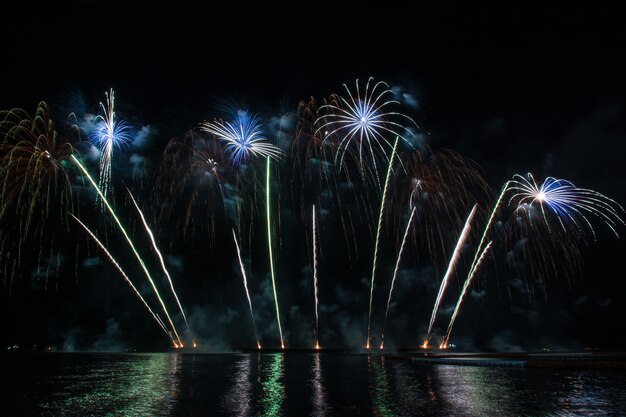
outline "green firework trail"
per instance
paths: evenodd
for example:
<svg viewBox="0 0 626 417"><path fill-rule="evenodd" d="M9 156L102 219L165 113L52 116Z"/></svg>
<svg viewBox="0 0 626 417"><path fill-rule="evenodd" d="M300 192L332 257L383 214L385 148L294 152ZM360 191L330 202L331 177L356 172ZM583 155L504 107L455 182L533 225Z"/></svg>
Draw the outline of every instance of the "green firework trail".
<svg viewBox="0 0 626 417"><path fill-rule="evenodd" d="M270 156L267 159L266 184L266 206L267 222L268 244L268 249L272 284L277 320L281 344L281 348L284 348L284 341L282 331L277 293L276 289L274 261L273 257L272 240L271 217L271 206L270 201L271 194L270 189L271 183L270 178L271 180L271 170Z"/></svg>
<svg viewBox="0 0 626 417"><path fill-rule="evenodd" d="M370 349L371 335L371 320L373 296L378 251L379 241L381 229L387 191L392 169L394 156L395 156L399 137L396 138L389 161L381 202L377 228L374 253L370 289L370 291L368 321L368 325L366 349Z"/></svg>

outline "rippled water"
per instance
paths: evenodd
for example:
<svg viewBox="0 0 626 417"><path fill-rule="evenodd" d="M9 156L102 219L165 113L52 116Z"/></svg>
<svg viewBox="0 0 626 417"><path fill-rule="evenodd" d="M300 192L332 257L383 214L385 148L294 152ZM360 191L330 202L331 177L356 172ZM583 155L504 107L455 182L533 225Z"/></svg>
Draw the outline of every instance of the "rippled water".
<svg viewBox="0 0 626 417"><path fill-rule="evenodd" d="M588 416L626 414L626 371L562 370L435 365L427 365L377 356L358 355L289 353L285 354L241 354L219 355L165 354L29 354L0 356L2 400L0 406L0 415L88 416L93 415L130 416L343 416L410 416L429 415L456 416L581 415Z"/></svg>

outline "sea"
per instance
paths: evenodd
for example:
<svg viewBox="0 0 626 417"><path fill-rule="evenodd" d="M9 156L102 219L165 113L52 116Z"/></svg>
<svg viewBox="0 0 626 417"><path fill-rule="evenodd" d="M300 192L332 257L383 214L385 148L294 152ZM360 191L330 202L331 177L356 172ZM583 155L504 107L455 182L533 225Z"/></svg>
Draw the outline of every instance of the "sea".
<svg viewBox="0 0 626 417"><path fill-rule="evenodd" d="M464 366L418 362L388 355L330 353L256 353L196 354L180 353L28 353L0 355L0 416L303 416L611 416L626 415L626 370L608 370L540 369L502 366Z"/></svg>

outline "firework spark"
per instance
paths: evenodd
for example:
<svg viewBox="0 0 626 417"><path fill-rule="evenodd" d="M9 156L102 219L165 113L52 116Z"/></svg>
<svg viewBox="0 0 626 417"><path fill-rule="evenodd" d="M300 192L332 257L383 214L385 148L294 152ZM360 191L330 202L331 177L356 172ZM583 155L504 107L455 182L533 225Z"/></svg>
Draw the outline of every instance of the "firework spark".
<svg viewBox="0 0 626 417"><path fill-rule="evenodd" d="M72 179L71 170L66 169L74 148L67 136L59 132L50 116L48 105L43 101L38 104L34 117L19 108L0 112L0 219L3 227L0 231L0 242L16 242L14 251L0 251L0 258L4 258L6 272L7 263L12 263L15 272L15 266L21 263L22 251L30 239L39 247L40 258L46 245L52 251L55 244L54 239L49 234L52 222L48 221L52 215L60 214L60 222L54 222L67 227L67 213L76 210L72 190ZM16 274L10 273L11 279Z"/></svg>
<svg viewBox="0 0 626 417"><path fill-rule="evenodd" d="M391 300L400 263L402 255L413 220L415 216L416 208L413 206L406 228L402 241L395 266L392 280L387 302L387 304L383 326L383 330L381 334L381 342L380 349L384 349L384 335L386 328L387 320L390 307Z"/></svg>
<svg viewBox="0 0 626 417"><path fill-rule="evenodd" d="M369 151L372 163L375 164L375 153L379 152L386 156L385 145L390 148L392 143L386 138L389 136L399 138L410 145L408 138L412 133L402 122L406 123L417 128L417 124L408 116L392 110L393 106L401 103L393 99L394 93L384 81L374 82L371 76L366 83L363 91L359 86L360 81L356 80L356 88L354 93L344 84L348 99L338 95L333 96L330 101L320 107L318 117L315 123L318 127L314 133L323 132L324 141L336 139L338 143L335 163L339 160L338 166L342 166L347 149L355 142L358 148L358 159L360 166L364 166L364 153Z"/></svg>
<svg viewBox="0 0 626 417"><path fill-rule="evenodd" d="M105 206L115 221L130 247L133 253L140 264L159 301L163 311L175 335L179 345L182 347L183 345L177 332L174 324L168 312L164 302L143 260L136 249L130 237L109 202L81 162L76 157L74 154L71 158L83 173L102 200Z"/></svg>
<svg viewBox="0 0 626 417"><path fill-rule="evenodd" d="M319 350L319 321L318 308L319 304L318 295L318 270L317 247L317 233L316 216L316 212L315 205L313 205L312 210L313 246L313 273L315 312L315 347Z"/></svg>
<svg viewBox="0 0 626 417"><path fill-rule="evenodd" d="M130 127L124 122L117 119L115 109L115 100L113 88L106 94L106 105L100 101L100 108L104 114L96 116L95 122L95 127L89 132L92 139L100 148L101 155L100 160L100 166L99 187L105 198L111 186L111 165L114 147L119 147L127 143L131 140L130 133Z"/></svg>
<svg viewBox="0 0 626 417"><path fill-rule="evenodd" d="M451 275L458 262L460 255L460 253L471 229L470 225L474 217L478 205L474 205L466 221L458 240L452 256L449 263L448 268L441 283L437 297L434 305L429 325L425 344L430 340L432 329L439 307L439 306L444 294Z"/></svg>
<svg viewBox="0 0 626 417"><path fill-rule="evenodd" d="M236 230L232 229L233 238L236 248L238 258L241 272L245 291L247 299L255 337L257 346L257 348L260 348L260 345L257 332L256 327L253 310L251 299L248 288L247 282L247 278L244 266L241 255L240 249L236 235L235 231Z"/></svg>
<svg viewBox="0 0 626 417"><path fill-rule="evenodd" d="M467 290L478 268L481 264L486 254L491 247L492 241L490 241L485 247L477 261L474 267L470 271L468 278L464 283L463 287L453 313L445 335L439 348L446 349L448 346L449 338L456 319L461 305L463 301Z"/></svg>
<svg viewBox="0 0 626 417"><path fill-rule="evenodd" d="M508 202L517 201L517 208L524 211L530 216L532 212L533 205L537 204L541 210L541 215L547 227L551 227L547 212L552 212L558 220L559 224L564 231L569 231L565 223L569 221L574 226L574 230L581 233L585 227L591 232L595 241L596 235L590 221L585 214L592 215L601 219L618 238L616 227L618 223L624 225L624 221L618 213L625 212L623 208L613 200L598 192L592 190L576 187L571 181L549 177L539 186L532 175L528 173L526 177L516 174L510 182L510 190L514 193Z"/></svg>
<svg viewBox="0 0 626 417"><path fill-rule="evenodd" d="M408 200L409 210L416 208L415 231L419 231L419 238L430 256L432 263L439 266L441 258L448 262L447 251L450 245L454 245L457 241L451 241L454 237L448 230L450 226L461 229L463 220L475 202L483 200L491 195L488 184L482 176L480 168L476 163L449 149L432 150L426 146L411 153L403 164L404 170L400 171L393 189L394 193L390 207L394 212L389 214L391 219L396 219L396 228L400 230L399 220L403 218L398 210L404 210Z"/></svg>
<svg viewBox="0 0 626 417"><path fill-rule="evenodd" d="M271 183L271 159L268 155L267 159L266 174L266 205L267 225L268 247L270 266L273 293L274 297L277 321L281 344L281 348L285 348L280 318L280 314L276 288L274 262L273 255L272 242L271 207L270 193Z"/></svg>
<svg viewBox="0 0 626 417"><path fill-rule="evenodd" d="M282 157L282 151L277 147L267 141L263 134L260 119L257 115L250 116L247 111L239 111L236 116L233 122L214 121L201 124L201 129L214 135L220 140L225 142L225 151L229 158L232 165L237 166L248 161L253 156L261 158L265 157L279 159Z"/></svg>
<svg viewBox="0 0 626 417"><path fill-rule="evenodd" d="M482 252L484 242L487 236L496 214L499 208L503 198L506 193L509 189L510 181L507 181L504 185L494 206L491 212L488 220L475 253L474 257L469 270L468 278L471 273L474 269L478 261L481 250Z"/></svg>
<svg viewBox="0 0 626 417"><path fill-rule="evenodd" d="M129 195L141 219L145 229L150 239L153 248L158 258L163 271L169 283L172 294L173 294L186 325L188 331L190 331L186 316L183 309L178 296L174 288L172 280L168 270L167 269L162 255L158 247L154 236L148 224L142 211L139 207L135 199L129 189L127 189Z"/></svg>
<svg viewBox="0 0 626 417"><path fill-rule="evenodd" d="M83 228L103 251L112 263L121 274L126 282L131 288L136 295L165 333L170 339L175 346L176 342L160 318L156 315L132 282L128 276L116 260L104 245L90 229L80 220L77 217L70 213L70 214Z"/></svg>
<svg viewBox="0 0 626 417"><path fill-rule="evenodd" d="M398 136L394 143L389 161L386 177L382 194L377 228L372 266L372 271L370 287L369 312L368 313L368 325L366 349L370 349L371 339L371 318L375 277L380 234L382 227L382 222L388 186L390 180L394 157L399 139Z"/></svg>

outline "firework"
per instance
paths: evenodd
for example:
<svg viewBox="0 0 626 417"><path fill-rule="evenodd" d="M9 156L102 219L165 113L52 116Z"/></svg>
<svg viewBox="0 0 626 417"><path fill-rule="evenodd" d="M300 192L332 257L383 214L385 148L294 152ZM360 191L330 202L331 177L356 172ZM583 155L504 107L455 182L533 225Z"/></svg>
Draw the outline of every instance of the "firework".
<svg viewBox="0 0 626 417"><path fill-rule="evenodd" d="M67 213L76 209L72 191L72 179L71 170L66 169L74 148L67 136L59 131L50 117L48 105L43 101L38 104L34 117L19 108L0 112L0 220L4 228L0 231L0 241L17 242L13 251L0 251L0 257L6 257L5 262L13 263L13 271L21 262L22 250L31 239L39 248L39 255L41 259L45 246L49 246L51 254L55 245L54 239L46 233L54 226L48 221L52 215L59 215L60 221L55 223L67 227Z"/></svg>
<svg viewBox="0 0 626 417"><path fill-rule="evenodd" d="M381 342L380 349L384 349L384 336L392 295L402 255L407 239L411 225L415 215L416 209L417 208L413 207L406 228L402 241L395 266L392 280L388 297L387 304L383 326L383 330L381 334Z"/></svg>
<svg viewBox="0 0 626 417"><path fill-rule="evenodd" d="M337 186L333 159L334 147L332 142L324 140L321 135L314 132L314 124L318 106L315 99L311 98L308 102L300 101L298 109L295 130L290 152L293 161L291 174L292 198L295 204L295 189L300 185L300 205L301 217L304 222L309 216L304 195L308 195L319 201L321 192L327 192L334 204ZM299 183L295 180L299 179Z"/></svg>
<svg viewBox="0 0 626 417"><path fill-rule="evenodd" d="M446 349L448 346L449 338L461 305L464 299L467 290L477 270L491 246L492 242L491 240L485 247L477 261L474 267L470 271L468 278L464 283L463 287L456 305L454 310L449 324L445 335L439 348Z"/></svg>
<svg viewBox="0 0 626 417"><path fill-rule="evenodd" d="M619 214L624 212L623 208L613 200L595 191L577 187L572 183L566 180L547 177L539 187L532 174L528 173L526 177L516 174L510 182L510 190L514 193L510 199L509 204L513 201L517 201L517 208L527 213L530 218L534 204L540 207L542 217L546 225L550 230L550 222L547 212L553 213L564 231L573 230L565 224L570 222L575 232L582 233L584 228L588 229L596 239L595 231L586 215L592 215L602 220L618 238L616 227L618 223L624 225L623 221Z"/></svg>
<svg viewBox="0 0 626 417"><path fill-rule="evenodd" d="M381 200L376 236L372 267L372 271L370 287L369 312L368 313L368 325L366 349L370 349L371 339L371 318L374 286L378 251L380 234L382 227L382 222L388 186L392 170L393 161L399 138L397 138L393 146L391 156L389 159L389 163L388 167Z"/></svg>
<svg viewBox="0 0 626 417"><path fill-rule="evenodd" d="M312 97L308 102L302 101L298 105L297 120L295 128L295 134L292 146L291 152L294 157L294 167L305 166L304 170L310 177L312 165L319 162L323 167L332 162L332 155L336 150L335 142L325 139L319 131L316 131L315 126L318 109L317 101Z"/></svg>
<svg viewBox="0 0 626 417"><path fill-rule="evenodd" d="M167 269L162 255L157 245L153 234L148 224L142 211L139 207L135 199L129 189L127 189L129 195L136 209L139 214L145 229L150 239L153 248L158 258L163 271L167 279L170 286L171 291L176 301L182 316L187 327L187 330L190 331L186 316L183 309L177 294L174 288L172 280L170 275Z"/></svg>
<svg viewBox="0 0 626 417"><path fill-rule="evenodd" d="M112 263L121 274L126 282L147 309L156 322L170 339L175 346L177 342L172 337L172 335L168 332L166 327L160 318L153 311L122 268L105 246L89 228L80 220L77 217L70 213L70 214L83 228L103 251Z"/></svg>
<svg viewBox="0 0 626 417"><path fill-rule="evenodd" d="M130 127L124 122L117 119L115 109L115 100L113 88L106 94L106 105L100 101L100 107L103 113L95 117L95 126L89 133L92 140L99 146L101 154L100 161L99 187L105 198L111 186L111 165L114 147L120 147L131 140L130 133Z"/></svg>
<svg viewBox="0 0 626 417"><path fill-rule="evenodd" d="M183 345L177 332L174 324L168 312L164 302L143 260L136 249L131 239L115 212L102 192L81 162L72 154L71 158L83 173L96 191L106 208L109 212L118 226L118 227L125 238L133 253L140 264L159 301L163 311L175 335L179 345L182 347Z"/></svg>
<svg viewBox="0 0 626 417"><path fill-rule="evenodd" d="M201 124L201 129L213 135L225 143L225 151L229 158L232 165L237 166L248 161L253 156L261 158L265 157L278 159L282 157L282 151L277 147L268 142L263 134L260 122L260 118L256 115L250 115L245 111L238 111L234 121L230 122L215 121Z"/></svg>
<svg viewBox="0 0 626 417"><path fill-rule="evenodd" d="M318 308L319 304L318 295L318 275L317 244L317 237L316 216L316 212L315 205L313 205L312 209L313 249L313 277L314 291L315 313L315 329L314 333L315 339L315 347L319 350L319 321Z"/></svg>
<svg viewBox="0 0 626 417"><path fill-rule="evenodd" d="M439 306L444 294L451 275L458 262L460 255L460 253L471 229L471 223L474 217L476 211L477 205L474 205L466 221L458 240L452 256L449 263L448 268L442 280L436 300L433 309L430 320L425 344L430 340L432 329L439 307Z"/></svg>
<svg viewBox="0 0 626 417"><path fill-rule="evenodd" d="M393 188L394 192L392 199L390 218L396 220L395 228L399 231L404 226L399 223L408 201L409 210L416 208L416 226L414 230L420 234L413 234L414 246L418 247L417 236L424 246L434 265L440 265L443 258L447 261L447 251L450 246L455 244L454 233L450 233L451 226L455 231L463 226L463 220L475 202L483 200L491 195L490 189L483 177L477 164L471 160L449 149L442 149L434 151L426 146L410 155L403 162L404 170L400 170Z"/></svg>
<svg viewBox="0 0 626 417"><path fill-rule="evenodd" d="M360 87L357 79L354 93L344 84L348 99L338 95L332 96L330 100L319 108L316 133L322 132L324 140L334 140L338 142L335 161L338 166L343 166L346 150L355 142L358 149L358 160L360 167L364 167L364 153L368 152L375 170L375 152L386 156L385 146L392 147L391 143L386 137L393 137L400 138L409 145L408 137L412 135L411 131L401 123L406 123L417 128L417 124L408 116L392 110L393 106L401 103L393 99L394 93L384 81L375 82L371 76L366 83L363 91Z"/></svg>
<svg viewBox="0 0 626 417"><path fill-rule="evenodd" d="M238 258L241 272L245 291L247 299L255 337L257 346L260 350L260 345L256 328L252 304L248 288L247 282L247 278L241 255L240 249L236 235L235 231L236 230L232 229L233 238L236 248Z"/></svg>
<svg viewBox="0 0 626 417"><path fill-rule="evenodd" d="M159 214L161 224L170 224L176 222L180 228L176 233L182 232L185 239L190 229L197 230L205 226L205 220L210 235L214 244L216 223L220 218L217 212L219 207L214 201L222 201L224 213L228 213L226 202L226 190L233 173L224 155L221 145L215 140L202 137L196 130L190 130L182 137L172 138L168 143L163 154L163 160L156 183L156 190L155 197L161 208Z"/></svg>
<svg viewBox="0 0 626 417"><path fill-rule="evenodd" d="M278 326L281 344L281 348L285 348L283 337L281 324L279 307L276 288L274 262L273 255L272 242L271 207L270 193L271 181L271 159L268 155L267 159L266 174L266 205L267 225L268 249L272 286L275 304L277 322Z"/></svg>
<svg viewBox="0 0 626 417"><path fill-rule="evenodd" d="M478 261L479 255L482 251L484 242L492 224L504 196L507 191L511 181L507 181L504 185L494 206L491 212L488 220L475 253L469 271L468 278L471 273L474 269Z"/></svg>
<svg viewBox="0 0 626 417"><path fill-rule="evenodd" d="M531 174L515 175L509 183L510 198L508 203L514 208L512 229L515 233L515 243L509 259L515 268L529 268L530 274L545 292L545 279L565 272L567 276L582 268L583 259L579 246L588 244L586 237L590 233L595 241L597 237L593 224L593 219L598 219L604 224L618 237L617 226L625 224L621 216L625 211L617 202L593 190L579 188L569 181L548 177L539 185ZM516 264L514 258L519 255L523 259L523 263Z"/></svg>

